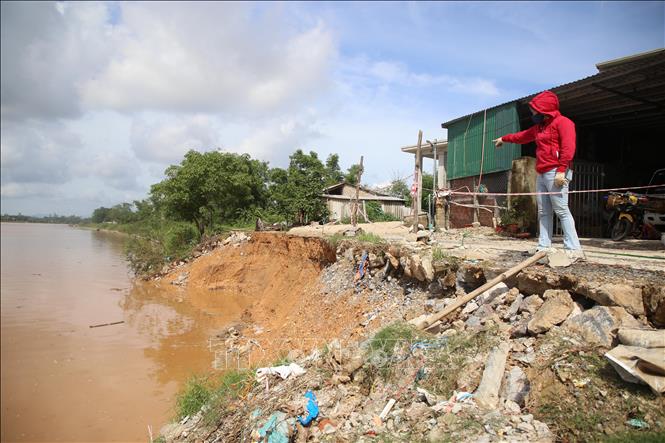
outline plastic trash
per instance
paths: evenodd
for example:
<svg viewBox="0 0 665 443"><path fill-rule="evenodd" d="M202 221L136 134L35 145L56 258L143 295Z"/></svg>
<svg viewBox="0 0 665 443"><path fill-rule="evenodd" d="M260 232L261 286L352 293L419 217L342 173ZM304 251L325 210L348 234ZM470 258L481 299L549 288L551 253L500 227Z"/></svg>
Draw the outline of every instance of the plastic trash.
<svg viewBox="0 0 665 443"><path fill-rule="evenodd" d="M286 379L290 377L296 377L304 374L307 371L296 363L292 363L288 365L277 366L273 367L266 367L257 369L256 373L256 377L258 381L262 381L269 375L277 375L283 379Z"/></svg>
<svg viewBox="0 0 665 443"><path fill-rule="evenodd" d="M472 394L468 392L460 392L456 394L455 399L457 402L461 402L465 400L469 399L473 397L473 394Z"/></svg>
<svg viewBox="0 0 665 443"><path fill-rule="evenodd" d="M654 393L659 394L665 393L665 354L663 348L653 348L649 349L640 347L632 346L619 345L604 355L625 382L639 383L648 385Z"/></svg>
<svg viewBox="0 0 665 443"><path fill-rule="evenodd" d="M261 441L269 443L288 443L293 433L293 429L295 425L295 419L287 417L287 414L281 411L277 411L270 416L267 421L258 431L258 436Z"/></svg>
<svg viewBox="0 0 665 443"><path fill-rule="evenodd" d="M627 421L626 424L635 428L640 429L649 429L649 425L643 420L634 418Z"/></svg>
<svg viewBox="0 0 665 443"><path fill-rule="evenodd" d="M304 426L308 426L313 420L317 418L319 413L319 409L316 397L312 391L308 390L304 395L308 400L306 408L307 414L303 419L302 415L297 417L298 421Z"/></svg>

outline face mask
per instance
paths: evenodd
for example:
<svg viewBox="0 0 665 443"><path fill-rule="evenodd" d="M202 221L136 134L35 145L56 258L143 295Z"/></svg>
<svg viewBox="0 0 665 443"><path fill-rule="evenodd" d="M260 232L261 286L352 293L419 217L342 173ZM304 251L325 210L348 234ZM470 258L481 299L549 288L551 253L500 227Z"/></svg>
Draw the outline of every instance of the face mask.
<svg viewBox="0 0 665 443"><path fill-rule="evenodd" d="M545 116L542 114L536 114L531 116L532 121L536 124L539 124L543 122Z"/></svg>

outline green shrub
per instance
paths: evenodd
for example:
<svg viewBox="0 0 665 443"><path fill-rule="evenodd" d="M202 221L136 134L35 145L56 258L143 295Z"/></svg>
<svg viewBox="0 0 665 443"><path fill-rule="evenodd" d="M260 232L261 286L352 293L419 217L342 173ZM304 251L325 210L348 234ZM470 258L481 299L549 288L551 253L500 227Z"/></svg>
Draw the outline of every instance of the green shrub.
<svg viewBox="0 0 665 443"><path fill-rule="evenodd" d="M193 224L181 222L182 223L173 223L168 225L163 234L164 252L170 260L179 259L188 255L199 239L198 231Z"/></svg>
<svg viewBox="0 0 665 443"><path fill-rule="evenodd" d="M387 214L383 211L379 202L375 201L367 201L365 206L366 208L368 219L373 222L394 221L398 221L399 219L389 214Z"/></svg>
<svg viewBox="0 0 665 443"><path fill-rule="evenodd" d="M153 239L133 235L128 240L126 246L126 255L130 268L136 276L145 277L155 274L160 271L165 262L165 250L161 243Z"/></svg>
<svg viewBox="0 0 665 443"><path fill-rule="evenodd" d="M207 380L201 377L194 377L188 380L183 390L178 395L176 399L177 417L179 419L196 414L212 397L212 390Z"/></svg>

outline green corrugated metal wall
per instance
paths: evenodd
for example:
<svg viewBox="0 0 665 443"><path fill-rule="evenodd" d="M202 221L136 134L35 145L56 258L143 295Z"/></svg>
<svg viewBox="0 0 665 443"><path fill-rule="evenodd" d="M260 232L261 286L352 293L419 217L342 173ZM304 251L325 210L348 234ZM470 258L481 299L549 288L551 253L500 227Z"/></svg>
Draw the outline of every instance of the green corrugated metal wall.
<svg viewBox="0 0 665 443"><path fill-rule="evenodd" d="M447 169L448 179L453 179L479 175L480 171L483 139L483 125L485 117L485 143L483 167L483 174L510 170L512 166L512 160L521 156L521 145L507 143L497 150L491 141L505 134L519 132L519 118L517 112L517 103L513 102L487 111L481 111L448 126L448 146Z"/></svg>

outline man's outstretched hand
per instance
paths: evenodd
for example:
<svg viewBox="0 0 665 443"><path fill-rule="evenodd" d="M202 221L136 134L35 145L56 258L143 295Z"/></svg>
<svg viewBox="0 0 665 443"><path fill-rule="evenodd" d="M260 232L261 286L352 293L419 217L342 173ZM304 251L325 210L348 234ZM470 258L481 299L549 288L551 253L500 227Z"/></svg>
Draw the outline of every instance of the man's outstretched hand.
<svg viewBox="0 0 665 443"><path fill-rule="evenodd" d="M495 143L495 147L497 148L499 148L503 145L503 141L501 137L498 138L493 140L491 140Z"/></svg>

